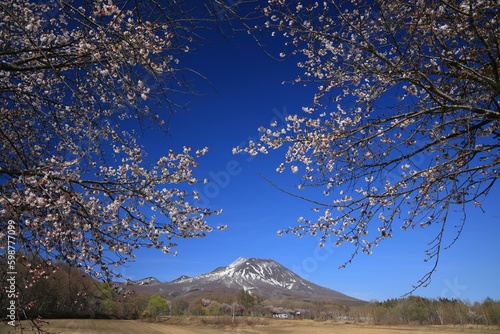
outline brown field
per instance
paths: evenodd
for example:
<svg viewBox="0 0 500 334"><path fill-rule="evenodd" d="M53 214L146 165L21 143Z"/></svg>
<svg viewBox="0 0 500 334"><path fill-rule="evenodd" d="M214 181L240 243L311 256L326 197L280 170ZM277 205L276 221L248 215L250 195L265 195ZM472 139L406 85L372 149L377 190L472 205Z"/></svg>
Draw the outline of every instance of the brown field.
<svg viewBox="0 0 500 334"><path fill-rule="evenodd" d="M255 334L333 334L337 333L348 334L402 334L406 333L417 334L486 333L500 334L500 328L489 328L478 326L417 326L413 327L403 326L382 326L366 324L355 324L332 322L321 322L302 320L258 319L254 318L244 319L238 319L239 324L232 327L230 318L217 322L212 319L194 318L182 318L180 319L171 319L158 323L153 323L130 320L51 320L42 328L47 331L65 334L119 334L123 333L132 334L207 334L230 333ZM9 333L12 327L0 324L0 334ZM32 332L28 328L25 333ZM17 330L10 333L19 333Z"/></svg>

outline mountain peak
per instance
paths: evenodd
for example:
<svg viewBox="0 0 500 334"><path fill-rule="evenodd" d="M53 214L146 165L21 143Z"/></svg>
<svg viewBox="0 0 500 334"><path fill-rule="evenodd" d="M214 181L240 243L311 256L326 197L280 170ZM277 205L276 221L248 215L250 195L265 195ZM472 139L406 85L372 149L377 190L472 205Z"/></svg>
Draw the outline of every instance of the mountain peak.
<svg viewBox="0 0 500 334"><path fill-rule="evenodd" d="M240 257L237 259L228 266L228 267L232 267L235 268L240 265L246 262L249 259L242 257Z"/></svg>
<svg viewBox="0 0 500 334"><path fill-rule="evenodd" d="M157 279L154 277L149 277L145 278L129 282L130 285L144 285L153 286L161 284L161 282Z"/></svg>
<svg viewBox="0 0 500 334"><path fill-rule="evenodd" d="M247 267L253 265L270 265L274 264L279 265L277 262L271 259L250 258L240 257L233 262L228 266L225 268L240 268L243 266Z"/></svg>
<svg viewBox="0 0 500 334"><path fill-rule="evenodd" d="M181 276L172 281L172 282L176 282L185 280L190 278L190 277L185 275L181 275Z"/></svg>

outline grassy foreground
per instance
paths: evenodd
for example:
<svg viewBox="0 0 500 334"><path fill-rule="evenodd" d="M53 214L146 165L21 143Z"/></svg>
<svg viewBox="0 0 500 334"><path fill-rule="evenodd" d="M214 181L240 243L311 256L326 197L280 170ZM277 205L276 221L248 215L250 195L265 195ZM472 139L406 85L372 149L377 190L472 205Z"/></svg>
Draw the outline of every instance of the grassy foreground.
<svg viewBox="0 0 500 334"><path fill-rule="evenodd" d="M238 319L238 325L232 326L229 319L222 319L218 322L208 319L198 318L185 318L171 319L158 323L153 323L130 320L100 320L90 319L68 320L49 320L47 324L43 326L44 330L66 334L119 334L123 333L132 334L207 334L230 333L261 334L329 334L335 333L352 334L402 334L406 333L419 334L484 333L491 333L500 334L500 328L489 328L478 326L418 326L414 327L402 326L382 326L367 324L354 324L330 322L320 322L304 320L258 319L252 318L246 319ZM13 328L1 323L0 328L0 334L8 333ZM27 328L26 333L32 332ZM10 333L19 333L17 330Z"/></svg>

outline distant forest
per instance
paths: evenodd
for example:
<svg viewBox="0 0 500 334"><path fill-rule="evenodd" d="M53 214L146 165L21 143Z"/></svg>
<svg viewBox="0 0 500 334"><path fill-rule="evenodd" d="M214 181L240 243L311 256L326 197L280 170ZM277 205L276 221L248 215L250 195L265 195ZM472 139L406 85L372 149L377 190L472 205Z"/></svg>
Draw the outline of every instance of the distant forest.
<svg viewBox="0 0 500 334"><path fill-rule="evenodd" d="M369 302L359 307L352 307L331 303L314 301L280 300L266 300L243 290L233 295L208 295L203 298L193 299L178 297L170 299L157 295L148 295L136 294L131 291L118 290L114 285L92 279L81 270L58 263L56 273L33 282L22 278L31 276L24 267L19 267L17 286L19 294L18 302L26 311L26 315L18 314L18 320L25 317L60 318L104 318L131 319L148 318L154 321L161 316L248 316L263 317L284 316L298 319L335 320L384 324L459 325L469 324L500 325L500 302L487 298L482 302L471 303L463 300L442 298L434 299L412 296L406 298L392 299L382 302ZM3 296L0 300L0 306L3 310L7 307L8 299Z"/></svg>

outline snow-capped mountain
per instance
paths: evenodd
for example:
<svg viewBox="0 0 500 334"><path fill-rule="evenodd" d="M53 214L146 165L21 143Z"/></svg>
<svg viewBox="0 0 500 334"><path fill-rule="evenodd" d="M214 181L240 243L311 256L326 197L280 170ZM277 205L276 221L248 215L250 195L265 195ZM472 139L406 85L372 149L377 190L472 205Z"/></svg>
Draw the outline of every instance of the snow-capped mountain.
<svg viewBox="0 0 500 334"><path fill-rule="evenodd" d="M129 284L135 285L146 286L154 286L162 283L157 279L153 277L148 277L146 278L129 282Z"/></svg>
<svg viewBox="0 0 500 334"><path fill-rule="evenodd" d="M160 293L166 297L219 294L224 293L233 293L243 289L267 299L289 298L294 299L327 299L345 303L352 303L359 300L336 291L315 284L302 278L275 261L270 259L240 258L227 266L217 268L210 272L193 277L181 276L173 281L152 286L138 286L132 287L138 291Z"/></svg>

